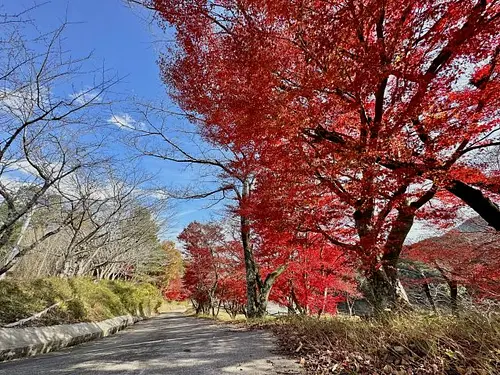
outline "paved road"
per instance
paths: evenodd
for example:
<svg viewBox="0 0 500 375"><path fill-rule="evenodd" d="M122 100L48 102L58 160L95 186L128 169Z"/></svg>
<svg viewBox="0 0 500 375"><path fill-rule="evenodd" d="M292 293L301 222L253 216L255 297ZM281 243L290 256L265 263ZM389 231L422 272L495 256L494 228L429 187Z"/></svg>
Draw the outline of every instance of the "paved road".
<svg viewBox="0 0 500 375"><path fill-rule="evenodd" d="M112 375L124 374L129 375L150 375L154 374L187 375L248 374L257 375L300 374L299 366L292 361L273 353L275 348L273 339L269 333L261 331L247 331L230 326L217 325L207 321L185 316L181 313L168 313L147 321L143 321L113 336L40 356L0 364L0 375L60 374L89 375L101 374Z"/></svg>

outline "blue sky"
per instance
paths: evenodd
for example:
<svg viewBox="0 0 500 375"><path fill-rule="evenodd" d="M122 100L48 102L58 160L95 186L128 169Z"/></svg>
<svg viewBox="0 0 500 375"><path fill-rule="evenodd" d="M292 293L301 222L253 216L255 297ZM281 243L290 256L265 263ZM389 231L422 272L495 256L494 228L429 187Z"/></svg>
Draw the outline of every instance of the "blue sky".
<svg viewBox="0 0 500 375"><path fill-rule="evenodd" d="M96 67L104 66L123 78L119 85L114 89L122 95L138 97L142 102L168 100L166 89L160 78L159 69L156 63L163 42L172 39L171 33L160 30L152 19L151 12L145 9L127 6L124 0L52 0L48 1L18 0L0 0L0 13L17 13L31 7L35 4L41 4L29 14L41 32L48 32L58 27L66 20L70 23L64 34L66 47L73 56L83 56L93 51L91 63ZM221 210L206 209L210 202L196 201L175 201L173 205L174 218L167 227L163 237L173 239L192 220L204 221L209 220ZM198 176L196 172L171 163L151 160L142 160L139 165L157 176L157 180L160 185L172 185L196 184ZM126 110L118 106L112 110L116 113L124 114ZM176 122L175 126L182 126L181 120L172 117L169 121Z"/></svg>

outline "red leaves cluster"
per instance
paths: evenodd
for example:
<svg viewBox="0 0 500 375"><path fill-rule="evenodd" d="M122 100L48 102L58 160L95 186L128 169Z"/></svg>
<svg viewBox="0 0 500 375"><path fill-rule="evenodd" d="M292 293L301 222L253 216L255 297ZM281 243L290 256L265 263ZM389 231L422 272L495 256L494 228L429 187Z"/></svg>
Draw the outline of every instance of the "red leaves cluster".
<svg viewBox="0 0 500 375"><path fill-rule="evenodd" d="M448 280L452 280L467 287L475 298L489 298L500 299L500 238L499 233L485 226L484 223L474 224L474 220L468 220L468 228L460 230L454 229L439 237L432 237L408 247L405 253L405 257L422 262L433 268L438 269L443 277Z"/></svg>
<svg viewBox="0 0 500 375"><path fill-rule="evenodd" d="M439 199L452 180L459 178L477 186L490 184L497 172L484 163L491 148L498 145L500 72L499 55L500 5L497 1L479 0L343 0L339 1L239 0L155 0L154 4L160 15L176 29L177 53L161 60L163 75L179 105L202 119L199 128L207 141L229 150L235 155L233 177L252 175L256 181L251 197L238 208L250 213L255 232L265 241L288 232L292 237L319 233L333 246L343 251L369 275L386 266L394 267L414 219L432 216L432 211L418 211L433 199ZM275 258L288 259L291 248L266 246ZM440 219L446 221L461 203L455 199L444 199L447 214Z"/></svg>
<svg viewBox="0 0 500 375"><path fill-rule="evenodd" d="M326 313L335 314L337 310L337 304L345 300L345 294L356 295L356 288L351 268L347 267L342 252L337 248L333 247L320 238L316 242L306 245L296 245L289 259L288 266L284 273L276 282L271 295L271 299L297 313L318 314Z"/></svg>
<svg viewBox="0 0 500 375"><path fill-rule="evenodd" d="M186 291L184 288L183 282L181 278L175 278L170 281L168 286L167 288L163 290L163 294L164 298L170 301L182 301L189 297L186 295Z"/></svg>
<svg viewBox="0 0 500 375"><path fill-rule="evenodd" d="M199 312L211 313L227 305L238 307L243 306L245 297L244 268L241 258L242 254L241 247L238 242L226 240L222 227L214 223L202 224L193 221L179 236L179 240L183 243L186 259L186 269L183 279L183 283L186 290L186 297L192 300Z"/></svg>

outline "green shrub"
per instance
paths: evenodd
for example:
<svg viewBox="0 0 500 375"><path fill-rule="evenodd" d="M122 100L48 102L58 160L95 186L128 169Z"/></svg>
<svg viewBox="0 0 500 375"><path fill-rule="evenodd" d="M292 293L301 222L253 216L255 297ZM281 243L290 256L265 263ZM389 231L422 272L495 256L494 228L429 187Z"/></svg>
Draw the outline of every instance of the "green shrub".
<svg viewBox="0 0 500 375"><path fill-rule="evenodd" d="M84 307L86 320L91 321L97 321L111 318L117 316L124 315L128 312L121 302L120 297L111 291L103 281L95 281L89 278L74 278L68 280L74 292L74 296L82 301Z"/></svg>
<svg viewBox="0 0 500 375"><path fill-rule="evenodd" d="M161 293L152 284L102 280L98 281L87 278L74 278L70 279L56 278L47 278L34 280L0 280L0 324L7 324L33 315L57 303L61 304L35 322L30 322L31 325L42 325L91 321L98 321L126 314L148 316L156 312L162 301Z"/></svg>
<svg viewBox="0 0 500 375"><path fill-rule="evenodd" d="M160 292L156 287L151 284L145 283L132 284L128 282L120 281L107 281L109 289L119 296L123 305L127 310L135 315L147 316L157 312L163 300Z"/></svg>
<svg viewBox="0 0 500 375"><path fill-rule="evenodd" d="M36 295L51 305L61 301L65 301L73 297L73 291L67 280L61 278L51 277L53 278L39 279L29 281L31 288L37 291Z"/></svg>
<svg viewBox="0 0 500 375"><path fill-rule="evenodd" d="M62 308L69 312L67 313L75 319L75 321L82 322L87 320L85 306L81 299L75 298L64 303L64 304Z"/></svg>
<svg viewBox="0 0 500 375"><path fill-rule="evenodd" d="M7 323L16 321L30 315L30 312L34 312L42 310L45 306L42 300L35 298L34 290L30 287L29 283L22 281L18 283L12 283L11 281L1 280L0 283L0 321L3 323Z"/></svg>

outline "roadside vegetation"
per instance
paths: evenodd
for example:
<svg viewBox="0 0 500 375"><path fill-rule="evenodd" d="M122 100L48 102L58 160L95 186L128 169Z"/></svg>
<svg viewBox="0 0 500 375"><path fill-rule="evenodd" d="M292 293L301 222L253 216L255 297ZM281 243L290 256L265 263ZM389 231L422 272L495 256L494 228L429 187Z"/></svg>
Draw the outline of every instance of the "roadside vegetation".
<svg viewBox="0 0 500 375"><path fill-rule="evenodd" d="M121 152L110 140L120 123L111 108L118 95L115 90L121 79L110 69L104 67L96 69L92 55L75 56L64 35L71 23L62 21L51 30L42 30L37 20L39 5L17 11L0 13L0 297L0 325L14 327L97 321L128 314L147 317L156 312L163 301L162 293L172 280L183 272L182 258L172 242L161 241L160 234L169 215L166 201L149 190L150 175L139 169L128 151Z"/></svg>
<svg viewBox="0 0 500 375"><path fill-rule="evenodd" d="M22 326L37 326L83 322L94 322L129 314L137 316L147 317L157 312L163 301L160 291L153 284L114 280L94 280L82 277L69 279L55 278L49 278L29 280L0 280L0 325L4 326L30 317L48 308L53 307L39 318L31 320Z"/></svg>
<svg viewBox="0 0 500 375"><path fill-rule="evenodd" d="M476 314L466 315L459 318L452 316L436 316L425 314L404 314L397 316L391 316L384 320L364 320L346 317L338 317L322 320L307 318L283 318L266 325L276 333L284 351L297 358L305 367L310 374L487 374L496 374L500 364L500 316L488 317Z"/></svg>
<svg viewBox="0 0 500 375"><path fill-rule="evenodd" d="M304 369L306 374L317 375L337 374L344 375L484 375L497 374L500 363L500 316L499 312L480 313L478 309L462 311L458 315L443 311L438 314L428 310L421 310L396 314L390 313L382 317L363 317L343 314L327 315L321 317L295 314L268 316L256 319L246 319L244 315L239 315L235 318L224 312L220 312L218 316L199 314L198 318L214 320L223 324L234 324L242 328L271 331L277 339L279 350L284 354L295 359Z"/></svg>

